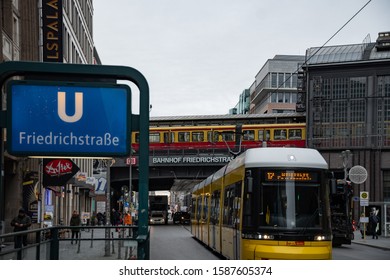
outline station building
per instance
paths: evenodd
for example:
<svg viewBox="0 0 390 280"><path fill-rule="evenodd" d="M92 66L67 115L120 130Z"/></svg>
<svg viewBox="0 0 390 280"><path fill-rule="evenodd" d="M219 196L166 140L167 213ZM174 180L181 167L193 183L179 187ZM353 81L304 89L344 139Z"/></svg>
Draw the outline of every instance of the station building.
<svg viewBox="0 0 390 280"><path fill-rule="evenodd" d="M381 208L380 214L385 222L390 223L390 32L381 32L375 42L370 42L368 36L362 44L343 45L309 48L306 53L305 63L301 75L303 82L299 89L299 100L296 107L302 108L306 111L307 133L307 146L319 150L324 156L337 177L344 180L347 171L354 166L360 166L367 170L367 178L363 183L353 184L354 196L353 210L355 219L359 219L359 214L364 209L359 206L359 195L361 191L369 191L369 207Z"/></svg>

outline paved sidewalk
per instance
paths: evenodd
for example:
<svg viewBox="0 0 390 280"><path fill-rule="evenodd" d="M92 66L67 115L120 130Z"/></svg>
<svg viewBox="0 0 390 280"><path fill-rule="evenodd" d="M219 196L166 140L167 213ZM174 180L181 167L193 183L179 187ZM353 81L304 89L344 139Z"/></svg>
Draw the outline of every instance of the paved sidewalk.
<svg viewBox="0 0 390 280"><path fill-rule="evenodd" d="M354 243L383 249L390 250L390 236L385 237L381 235L377 238L379 239L373 239L371 235L366 235L364 240L361 236L360 230L359 232L358 230L354 232L354 240L352 240L352 243Z"/></svg>

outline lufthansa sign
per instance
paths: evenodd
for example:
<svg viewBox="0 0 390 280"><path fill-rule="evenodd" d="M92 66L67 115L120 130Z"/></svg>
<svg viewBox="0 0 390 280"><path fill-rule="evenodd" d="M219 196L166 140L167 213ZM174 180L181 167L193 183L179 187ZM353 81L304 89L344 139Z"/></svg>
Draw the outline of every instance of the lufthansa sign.
<svg viewBox="0 0 390 280"><path fill-rule="evenodd" d="M32 156L87 156L92 157L121 156L129 154L131 127L130 129L131 103L131 95L130 88L125 85L119 85L71 83L42 83L23 81L13 81L8 84L7 111L8 133L7 142L9 154Z"/></svg>

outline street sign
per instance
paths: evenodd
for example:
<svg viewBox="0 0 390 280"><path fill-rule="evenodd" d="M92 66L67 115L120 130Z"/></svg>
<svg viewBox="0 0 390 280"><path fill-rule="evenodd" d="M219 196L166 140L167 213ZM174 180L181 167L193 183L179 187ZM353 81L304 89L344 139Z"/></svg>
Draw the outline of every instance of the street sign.
<svg viewBox="0 0 390 280"><path fill-rule="evenodd" d="M360 206L368 206L369 204L369 192L365 191L361 191L360 194Z"/></svg>
<svg viewBox="0 0 390 280"><path fill-rule="evenodd" d="M127 85L106 84L58 83L19 81L10 81L8 85L7 120L8 124L7 137L8 150L10 154L28 156L68 156L72 157L79 156L91 157L120 156L129 155L131 129L130 125L131 107L131 91Z"/></svg>

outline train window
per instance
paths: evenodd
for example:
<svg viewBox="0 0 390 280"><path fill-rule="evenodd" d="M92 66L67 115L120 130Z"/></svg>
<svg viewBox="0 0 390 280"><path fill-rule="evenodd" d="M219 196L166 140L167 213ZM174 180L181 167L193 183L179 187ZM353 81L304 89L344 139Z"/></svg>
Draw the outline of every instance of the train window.
<svg viewBox="0 0 390 280"><path fill-rule="evenodd" d="M270 139L270 130L259 130L258 133L258 137L259 141L269 141Z"/></svg>
<svg viewBox="0 0 390 280"><path fill-rule="evenodd" d="M190 132L178 132L178 142L190 142Z"/></svg>
<svg viewBox="0 0 390 280"><path fill-rule="evenodd" d="M223 131L222 134L223 140L228 141L234 141L234 133L231 131Z"/></svg>
<svg viewBox="0 0 390 280"><path fill-rule="evenodd" d="M160 133L158 132L151 132L149 135L149 142L152 143L159 143L160 141Z"/></svg>
<svg viewBox="0 0 390 280"><path fill-rule="evenodd" d="M204 140L204 133L202 132L192 132L192 142L203 142Z"/></svg>
<svg viewBox="0 0 390 280"><path fill-rule="evenodd" d="M286 140L287 136L287 130L285 129L275 129L274 132L274 140Z"/></svg>
<svg viewBox="0 0 390 280"><path fill-rule="evenodd" d="M302 139L302 130L300 129L289 129L289 137L287 137L291 140L298 140Z"/></svg>
<svg viewBox="0 0 390 280"><path fill-rule="evenodd" d="M255 139L255 134L254 130L244 130L243 136L243 140L247 140L252 141Z"/></svg>
<svg viewBox="0 0 390 280"><path fill-rule="evenodd" d="M218 139L218 134L213 131L208 131L207 134L207 141L213 143L217 141Z"/></svg>
<svg viewBox="0 0 390 280"><path fill-rule="evenodd" d="M170 143L174 142L174 133L172 132L164 132L164 143Z"/></svg>

